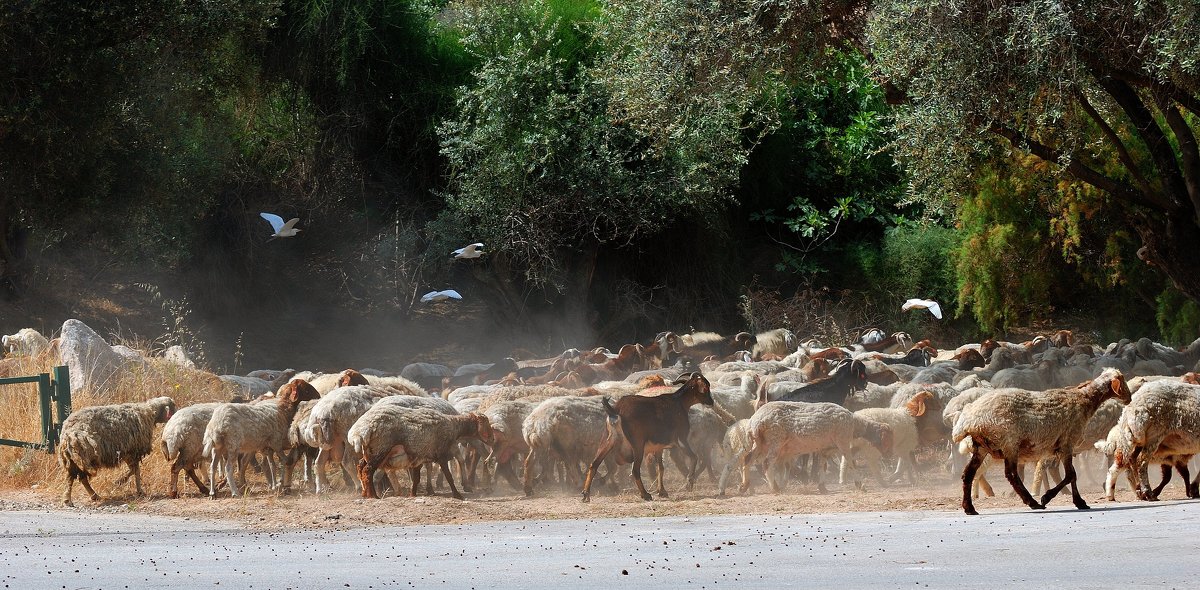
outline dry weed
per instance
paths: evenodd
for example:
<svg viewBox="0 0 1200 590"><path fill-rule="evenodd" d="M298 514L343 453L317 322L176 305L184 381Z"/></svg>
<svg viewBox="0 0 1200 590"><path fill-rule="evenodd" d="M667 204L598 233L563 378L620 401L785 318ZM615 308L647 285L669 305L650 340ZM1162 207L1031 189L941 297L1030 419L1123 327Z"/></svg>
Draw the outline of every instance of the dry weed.
<svg viewBox="0 0 1200 590"><path fill-rule="evenodd" d="M144 369L133 370L101 397L89 391L79 391L72 395L72 408L140 401L161 395L171 395L179 408L201 402L229 400L230 393L216 376L210 373L184 368L161 359L149 358ZM0 449L0 489L37 489L60 491L66 480L54 456L46 452L5 446ZM0 437L35 442L40 440L40 413L36 384L0 385ZM143 462L144 481L151 492L166 489L169 470L155 440L154 451ZM41 357L14 357L5 361L5 375L33 375L49 371L59 360L45 354ZM107 498L132 497L132 484L114 490L114 482L123 473L121 469L102 470L94 480L98 493Z"/></svg>

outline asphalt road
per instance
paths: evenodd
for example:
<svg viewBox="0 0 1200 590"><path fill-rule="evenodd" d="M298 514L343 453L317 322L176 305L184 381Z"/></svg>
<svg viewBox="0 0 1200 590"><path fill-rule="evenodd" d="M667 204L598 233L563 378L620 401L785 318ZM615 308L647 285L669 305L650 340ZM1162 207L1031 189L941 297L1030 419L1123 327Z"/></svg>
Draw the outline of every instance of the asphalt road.
<svg viewBox="0 0 1200 590"><path fill-rule="evenodd" d="M61 588L487 588L631 588L664 587L695 588L962 588L967 587L1194 588L1200 585L1200 502L1166 502L1158 504L1103 504L1088 512L1066 508L992 513L970 518L950 512L903 512L516 522L358 529L341 531L251 532L224 523L124 514L14 511L0 513L0 586L16 589Z"/></svg>

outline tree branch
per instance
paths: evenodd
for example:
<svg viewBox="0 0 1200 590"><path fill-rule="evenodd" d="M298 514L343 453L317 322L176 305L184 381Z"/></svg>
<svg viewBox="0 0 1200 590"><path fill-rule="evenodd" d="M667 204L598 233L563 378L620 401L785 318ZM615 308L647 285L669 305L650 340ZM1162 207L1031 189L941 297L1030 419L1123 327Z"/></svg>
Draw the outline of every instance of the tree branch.
<svg viewBox="0 0 1200 590"><path fill-rule="evenodd" d="M1195 212L1200 214L1200 155L1195 136L1191 128L1177 109L1168 99L1156 95L1156 100L1159 108L1176 138L1179 146L1180 158L1180 165L1186 190Z"/></svg>
<svg viewBox="0 0 1200 590"><path fill-rule="evenodd" d="M998 123L991 123L989 131L1006 138L1014 148L1026 150L1042 159L1063 166L1068 173L1082 181L1115 196L1144 206L1163 211L1170 211L1176 209L1178 205L1163 199L1157 192L1144 193L1125 183L1105 175L1073 158L1068 158L1059 150L1027 137L1018 131Z"/></svg>
<svg viewBox="0 0 1200 590"><path fill-rule="evenodd" d="M1102 88L1109 93L1129 118L1148 149L1158 171L1162 177L1167 191L1167 197L1179 206L1190 201L1173 149L1165 134L1134 89L1125 82L1093 72Z"/></svg>
<svg viewBox="0 0 1200 590"><path fill-rule="evenodd" d="M1082 48L1079 53L1082 60L1097 78L1103 75L1140 87L1152 90L1156 93L1168 96L1192 113L1200 115L1200 99L1191 92L1180 87L1169 81L1160 81L1150 76L1140 72L1127 70L1115 67L1092 52Z"/></svg>
<svg viewBox="0 0 1200 590"><path fill-rule="evenodd" d="M1136 164L1124 143L1119 136L1087 99L1085 94L1081 91L1076 91L1077 97L1084 110L1100 128L1104 134L1115 147L1119 158L1139 185L1142 192L1147 193L1152 191L1151 185Z"/></svg>

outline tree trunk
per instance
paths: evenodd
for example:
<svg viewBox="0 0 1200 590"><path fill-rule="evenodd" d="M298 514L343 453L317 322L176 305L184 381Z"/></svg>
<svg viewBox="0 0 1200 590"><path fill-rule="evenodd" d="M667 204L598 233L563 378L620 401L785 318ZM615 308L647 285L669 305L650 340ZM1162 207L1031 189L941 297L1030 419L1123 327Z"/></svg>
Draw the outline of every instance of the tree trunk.
<svg viewBox="0 0 1200 590"><path fill-rule="evenodd" d="M1132 223L1142 240L1145 249L1141 256L1147 263L1159 269L1169 277L1177 289L1193 300L1200 301L1200 230L1193 218L1186 210L1174 213L1150 217L1135 218Z"/></svg>

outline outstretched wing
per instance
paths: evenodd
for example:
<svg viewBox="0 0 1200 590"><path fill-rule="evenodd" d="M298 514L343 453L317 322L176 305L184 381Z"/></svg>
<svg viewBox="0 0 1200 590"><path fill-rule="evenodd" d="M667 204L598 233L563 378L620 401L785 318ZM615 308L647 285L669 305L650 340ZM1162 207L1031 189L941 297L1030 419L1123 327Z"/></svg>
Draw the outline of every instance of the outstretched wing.
<svg viewBox="0 0 1200 590"><path fill-rule="evenodd" d="M933 315L936 319L942 319L942 312L940 306L937 302L932 302L928 309Z"/></svg>
<svg viewBox="0 0 1200 590"><path fill-rule="evenodd" d="M442 295L443 294L449 297L457 300L461 300L462 296L455 290L448 290L442 291Z"/></svg>
<svg viewBox="0 0 1200 590"><path fill-rule="evenodd" d="M278 233L285 225L284 221L280 216L265 212L260 212L260 217L261 217L270 223L275 233ZM298 220L292 220L297 222Z"/></svg>
<svg viewBox="0 0 1200 590"><path fill-rule="evenodd" d="M284 231L293 229L298 222L300 218L293 218L288 221L283 225L281 229L277 229L277 231Z"/></svg>

